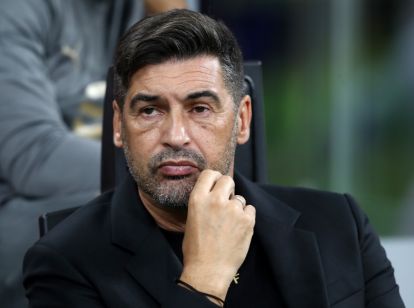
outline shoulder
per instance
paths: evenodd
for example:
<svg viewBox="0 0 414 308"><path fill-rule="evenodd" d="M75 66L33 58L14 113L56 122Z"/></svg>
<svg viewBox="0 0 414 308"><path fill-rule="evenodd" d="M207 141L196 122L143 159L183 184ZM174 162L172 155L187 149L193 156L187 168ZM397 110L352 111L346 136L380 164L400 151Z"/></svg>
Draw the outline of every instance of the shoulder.
<svg viewBox="0 0 414 308"><path fill-rule="evenodd" d="M89 284L84 277L92 277L102 270L103 266L98 268L89 266L96 263L100 260L102 255L109 256L111 255L110 211L113 192L108 192L100 196L88 203L82 206L54 227L30 248L25 255L23 265L23 271L26 287L32 284L35 279L43 279L52 284L56 283L56 278L66 277L66 281L76 282L83 285Z"/></svg>
<svg viewBox="0 0 414 308"><path fill-rule="evenodd" d="M302 187L297 187L285 186L266 184L259 184L260 187L268 193L272 195L285 202L300 201L324 202L329 201L337 201L343 199L345 195L339 193L328 191Z"/></svg>
<svg viewBox="0 0 414 308"><path fill-rule="evenodd" d="M327 191L309 188L297 187L279 186L275 185L261 184L260 187L274 197L299 211L305 211L317 208L325 208L338 210L344 207L348 207L356 202L349 194L345 194Z"/></svg>
<svg viewBox="0 0 414 308"><path fill-rule="evenodd" d="M353 232L359 233L359 229L363 228L367 218L365 214L351 195L346 193L338 193L308 188L296 187L288 187L272 185L260 185L263 190L296 211L300 212L300 217L297 223L305 228L313 229L316 231L321 229L325 230L337 230L344 228L343 230L348 230L351 228Z"/></svg>

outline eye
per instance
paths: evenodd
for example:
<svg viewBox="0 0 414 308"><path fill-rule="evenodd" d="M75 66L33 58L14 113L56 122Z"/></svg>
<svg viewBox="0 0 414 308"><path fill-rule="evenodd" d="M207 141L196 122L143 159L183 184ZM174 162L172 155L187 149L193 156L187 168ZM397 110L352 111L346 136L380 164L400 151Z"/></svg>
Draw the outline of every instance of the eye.
<svg viewBox="0 0 414 308"><path fill-rule="evenodd" d="M147 107L142 109L142 113L144 113L146 115L150 115L154 113L155 112L155 108L153 107Z"/></svg>
<svg viewBox="0 0 414 308"><path fill-rule="evenodd" d="M155 116L161 113L160 112L157 108L151 106L147 106L147 107L142 108L140 111L141 114L145 116Z"/></svg>
<svg viewBox="0 0 414 308"><path fill-rule="evenodd" d="M208 112L210 110L207 106L199 105L194 107L193 108L193 112L200 114Z"/></svg>

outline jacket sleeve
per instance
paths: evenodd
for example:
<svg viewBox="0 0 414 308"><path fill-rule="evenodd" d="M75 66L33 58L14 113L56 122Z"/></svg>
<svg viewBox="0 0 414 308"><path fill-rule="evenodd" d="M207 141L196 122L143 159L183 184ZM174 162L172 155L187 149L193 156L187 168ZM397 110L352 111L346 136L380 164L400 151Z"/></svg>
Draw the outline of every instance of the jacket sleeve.
<svg viewBox="0 0 414 308"><path fill-rule="evenodd" d="M99 298L98 294L84 277L75 268L66 258L47 246L40 244L35 244L27 253L24 260L23 271L24 278L23 283L26 290L26 296L29 301L29 307L34 308L59 307L66 308L77 307L100 308L105 307Z"/></svg>
<svg viewBox="0 0 414 308"><path fill-rule="evenodd" d="M385 251L382 247L378 236L374 230L367 217L357 205L351 196L345 195L350 206L357 224L358 233L361 253L364 279L365 281L365 306L368 308L401 308L405 307L403 302L399 293L399 289L394 277L394 270L390 262L387 258Z"/></svg>
<svg viewBox="0 0 414 308"><path fill-rule="evenodd" d="M57 307L68 308L79 307L98 308L108 307L100 293L86 277L79 271L77 266L68 261L66 257L62 255L54 249L43 244L37 243L28 251L24 259L23 270L24 279L23 283L26 290L26 294L31 308L38 308ZM180 286L176 285L167 290L164 303L161 307L166 308L174 308L178 307L189 308L216 308L219 307L202 295L192 292Z"/></svg>
<svg viewBox="0 0 414 308"><path fill-rule="evenodd" d="M90 191L98 192L99 178L100 146L98 142L81 138L73 134L65 125L57 101L58 94L48 73L48 68L45 60L49 51L46 47L48 39L47 35L55 25L53 21L53 15L47 1L2 0L0 4L0 142L0 179L4 179L16 194L25 197L34 198L67 193Z"/></svg>

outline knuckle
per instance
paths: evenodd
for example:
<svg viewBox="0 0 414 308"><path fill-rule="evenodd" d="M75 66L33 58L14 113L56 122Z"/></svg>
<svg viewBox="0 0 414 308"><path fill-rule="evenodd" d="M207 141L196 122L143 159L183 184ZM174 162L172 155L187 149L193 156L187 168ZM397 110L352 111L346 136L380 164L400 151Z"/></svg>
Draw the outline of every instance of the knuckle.
<svg viewBox="0 0 414 308"><path fill-rule="evenodd" d="M221 176L221 173L218 171L210 169L205 170L207 171L209 175L214 176Z"/></svg>
<svg viewBox="0 0 414 308"><path fill-rule="evenodd" d="M212 205L217 207L219 206L223 206L224 204L223 200L221 196L217 194L212 194L210 200L212 204Z"/></svg>
<svg viewBox="0 0 414 308"><path fill-rule="evenodd" d="M231 203L228 207L231 212L235 217L239 216L242 212L241 204L237 201L235 201L231 200Z"/></svg>
<svg viewBox="0 0 414 308"><path fill-rule="evenodd" d="M215 173L214 174L222 176L222 173L216 170L211 170Z"/></svg>
<svg viewBox="0 0 414 308"><path fill-rule="evenodd" d="M200 176L201 177L207 177L212 174L212 170L208 169L205 169L201 171Z"/></svg>
<svg viewBox="0 0 414 308"><path fill-rule="evenodd" d="M243 215L241 218L243 225L244 225L248 226L250 223L250 219L248 215Z"/></svg>
<svg viewBox="0 0 414 308"><path fill-rule="evenodd" d="M254 225L256 216L256 211L255 207L254 207L251 205L247 205L245 209L245 211L247 215Z"/></svg>
<svg viewBox="0 0 414 308"><path fill-rule="evenodd" d="M224 181L232 183L234 186L234 182L232 177L228 175L222 175L221 179Z"/></svg>
<svg viewBox="0 0 414 308"><path fill-rule="evenodd" d="M256 208L253 206L249 204L247 205L246 206L246 210L248 210L253 214L255 215L256 213Z"/></svg>

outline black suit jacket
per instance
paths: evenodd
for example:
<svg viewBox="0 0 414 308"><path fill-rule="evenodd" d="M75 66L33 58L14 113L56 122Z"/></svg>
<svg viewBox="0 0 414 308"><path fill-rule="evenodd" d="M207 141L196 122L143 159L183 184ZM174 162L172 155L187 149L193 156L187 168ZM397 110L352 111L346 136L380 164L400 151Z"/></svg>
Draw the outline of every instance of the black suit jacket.
<svg viewBox="0 0 414 308"><path fill-rule="evenodd" d="M129 177L114 192L106 193L77 211L47 234L28 251L24 264L24 284L32 307L166 307L217 307L205 298L175 284L175 279L181 274L182 266L154 221L146 211L138 197L135 182ZM255 233L270 260L269 269L274 277L282 297L287 307L295 308L314 307L356 308L360 307L381 308L395 308L404 307L393 274L393 269L366 217L349 196L312 190L258 185L236 175L236 192L244 196L249 204L253 204L257 211Z"/></svg>

